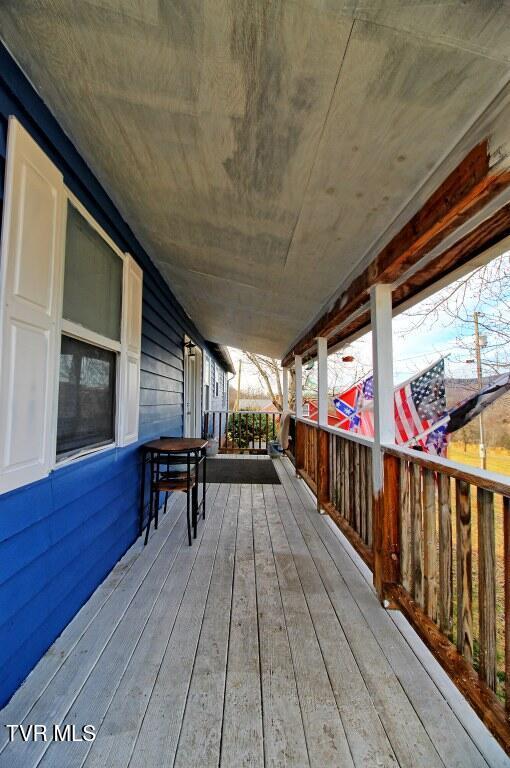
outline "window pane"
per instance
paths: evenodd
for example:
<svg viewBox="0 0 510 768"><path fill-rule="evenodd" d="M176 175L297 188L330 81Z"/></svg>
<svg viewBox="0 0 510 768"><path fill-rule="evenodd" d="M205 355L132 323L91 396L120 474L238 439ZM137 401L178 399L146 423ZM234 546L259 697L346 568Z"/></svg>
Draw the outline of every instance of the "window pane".
<svg viewBox="0 0 510 768"><path fill-rule="evenodd" d="M120 341L122 280L122 260L71 204L68 204L66 242L63 312L63 317L111 339Z"/></svg>
<svg viewBox="0 0 510 768"><path fill-rule="evenodd" d="M95 447L112 442L115 438L115 382L116 356L113 352L101 349L66 336L62 336L60 364L57 439L57 456L67 455L87 447Z"/></svg>

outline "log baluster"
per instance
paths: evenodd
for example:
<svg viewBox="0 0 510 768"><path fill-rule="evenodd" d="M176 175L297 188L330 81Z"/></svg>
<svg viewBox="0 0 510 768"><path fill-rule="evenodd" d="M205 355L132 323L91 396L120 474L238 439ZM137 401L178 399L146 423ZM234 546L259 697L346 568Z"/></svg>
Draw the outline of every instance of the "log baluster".
<svg viewBox="0 0 510 768"><path fill-rule="evenodd" d="M496 572L495 549L494 506L494 493L478 487L477 494L478 539L479 577L479 675L492 690L496 690Z"/></svg>
<svg viewBox="0 0 510 768"><path fill-rule="evenodd" d="M472 606L472 558L470 485L465 481L456 479L456 512L457 554L457 646L458 650L468 662L472 664L473 654L473 629Z"/></svg>
<svg viewBox="0 0 510 768"><path fill-rule="evenodd" d="M423 474L423 533L424 555L423 577L424 583L424 610L435 623L437 619L437 564L436 541L436 505L435 482L435 474L432 470L424 469Z"/></svg>
<svg viewBox="0 0 510 768"><path fill-rule="evenodd" d="M410 471L410 496L411 518L412 540L412 559L413 585L412 595L414 599L419 605L423 607L423 571L422 567L423 555L422 503L421 494L421 469L419 465L411 462Z"/></svg>
<svg viewBox="0 0 510 768"><path fill-rule="evenodd" d="M452 522L451 518L450 477L441 473L438 478L439 529L439 625L442 632L449 637L451 637L453 625L453 576L452 553Z"/></svg>

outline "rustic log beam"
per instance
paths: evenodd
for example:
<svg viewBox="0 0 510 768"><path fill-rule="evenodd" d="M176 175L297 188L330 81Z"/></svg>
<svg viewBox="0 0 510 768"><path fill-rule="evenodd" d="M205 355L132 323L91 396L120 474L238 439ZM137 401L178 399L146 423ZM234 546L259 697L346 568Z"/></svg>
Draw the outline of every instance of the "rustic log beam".
<svg viewBox="0 0 510 768"><path fill-rule="evenodd" d="M483 141L473 149L439 187L416 214L391 240L360 275L355 278L333 305L301 338L285 356L282 364L288 364L294 354L299 354L307 358L314 355L312 349L318 336L327 336L329 347L334 346L357 330L366 326L370 320L368 310L339 331L339 327L368 302L370 288L377 283L394 283L450 235L467 222L503 190L510 186L510 171L490 175L488 141ZM408 278L394 298L395 306L421 290L449 271L472 258L490 243L508 233L510 226L510 214L509 205L494 214L492 223L484 222L471 233L416 274Z"/></svg>

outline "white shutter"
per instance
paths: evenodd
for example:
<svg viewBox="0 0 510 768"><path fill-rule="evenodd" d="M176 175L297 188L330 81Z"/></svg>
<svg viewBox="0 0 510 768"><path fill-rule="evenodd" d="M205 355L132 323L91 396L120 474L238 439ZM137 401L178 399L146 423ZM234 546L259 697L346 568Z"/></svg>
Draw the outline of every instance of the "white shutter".
<svg viewBox="0 0 510 768"><path fill-rule="evenodd" d="M63 179L60 173L14 117L9 119L0 272L0 492L5 492L48 475L54 456L54 433L59 345L58 320L60 314L63 241L63 226L65 203Z"/></svg>
<svg viewBox="0 0 510 768"><path fill-rule="evenodd" d="M124 266L123 311L122 331L121 376L120 428L119 441L120 445L126 445L135 442L138 438L140 375L141 335L142 309L142 293L143 275L142 271L131 256L126 255Z"/></svg>

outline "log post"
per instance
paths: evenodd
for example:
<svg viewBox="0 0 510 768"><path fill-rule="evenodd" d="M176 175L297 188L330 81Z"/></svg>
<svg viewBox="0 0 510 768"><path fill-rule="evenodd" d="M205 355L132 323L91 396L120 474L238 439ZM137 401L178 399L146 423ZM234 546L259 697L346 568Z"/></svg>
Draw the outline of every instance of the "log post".
<svg viewBox="0 0 510 768"><path fill-rule="evenodd" d="M398 584L400 575L399 542L399 511L400 489L400 463L397 458L386 455L384 459L384 486L383 493L374 499L374 518L377 518L378 524L374 526L374 585L381 600L385 600L385 588L390 585Z"/></svg>

